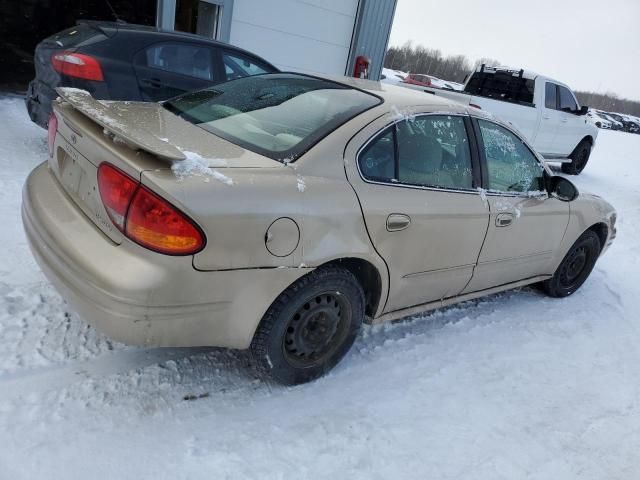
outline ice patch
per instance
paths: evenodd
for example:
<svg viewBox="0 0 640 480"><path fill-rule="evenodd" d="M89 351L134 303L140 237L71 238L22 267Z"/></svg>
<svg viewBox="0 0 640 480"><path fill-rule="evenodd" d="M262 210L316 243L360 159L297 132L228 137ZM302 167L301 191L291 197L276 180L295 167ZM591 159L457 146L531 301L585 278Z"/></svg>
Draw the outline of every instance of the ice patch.
<svg viewBox="0 0 640 480"><path fill-rule="evenodd" d="M211 168L211 163L222 165L227 163L223 160L205 158L196 153L188 151L182 151L185 155L185 160L173 162L171 168L173 172L179 180L183 180L188 177L193 176L203 176L207 182L211 177L229 186L233 185L233 180L229 177Z"/></svg>
<svg viewBox="0 0 640 480"><path fill-rule="evenodd" d="M400 110L396 105L392 105L390 111L392 120L397 121L406 120L412 122L415 120L416 114L413 110L407 108Z"/></svg>
<svg viewBox="0 0 640 480"><path fill-rule="evenodd" d="M298 191L302 193L303 192L306 190L306 184L304 179L302 176L298 175L297 178L297 185Z"/></svg>

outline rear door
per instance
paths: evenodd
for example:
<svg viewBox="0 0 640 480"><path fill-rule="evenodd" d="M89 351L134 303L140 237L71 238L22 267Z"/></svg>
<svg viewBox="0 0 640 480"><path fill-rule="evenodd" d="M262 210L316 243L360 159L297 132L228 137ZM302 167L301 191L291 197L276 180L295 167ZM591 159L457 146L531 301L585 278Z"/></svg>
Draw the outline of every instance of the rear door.
<svg viewBox="0 0 640 480"><path fill-rule="evenodd" d="M472 279L464 293L481 290L533 277L552 273L552 258L564 235L569 219L569 204L549 196L543 189L543 167L529 148L515 133L493 122L478 119L474 120L480 145L481 158L484 169L483 182L486 188L490 211L490 219L487 235Z"/></svg>
<svg viewBox="0 0 640 480"><path fill-rule="evenodd" d="M540 125L539 131L536 137L535 146L540 153L548 155L556 153L555 148L555 141L557 133L561 123L561 117L558 108L558 87L554 82L544 82L544 103L541 107L542 113L542 119Z"/></svg>
<svg viewBox="0 0 640 480"><path fill-rule="evenodd" d="M222 80L219 52L212 47L206 45L194 43L169 41L150 45L136 54L134 61L134 66L142 99L146 101L161 101L189 91L205 88Z"/></svg>
<svg viewBox="0 0 640 480"><path fill-rule="evenodd" d="M489 214L486 202L477 190L478 179L478 163L473 139L468 134L469 118L461 115L436 115L426 114L391 124L391 115L386 116L363 129L349 144L345 154L348 178L355 190L361 204L367 229L374 246L388 265L390 274L390 290L385 312L392 311L457 295L463 290L471 278L487 229Z"/></svg>

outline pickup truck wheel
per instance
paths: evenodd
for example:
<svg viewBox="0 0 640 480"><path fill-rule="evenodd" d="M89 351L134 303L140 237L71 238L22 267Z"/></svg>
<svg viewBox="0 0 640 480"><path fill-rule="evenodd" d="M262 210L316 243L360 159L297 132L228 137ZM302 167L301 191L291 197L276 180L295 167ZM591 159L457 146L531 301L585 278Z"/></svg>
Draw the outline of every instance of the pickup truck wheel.
<svg viewBox="0 0 640 480"><path fill-rule="evenodd" d="M589 159L591 151L591 143L587 140L582 140L574 150L569 157L571 159L571 163L563 163L561 167L562 171L567 174L574 175L580 174L585 167Z"/></svg>
<svg viewBox="0 0 640 480"><path fill-rule="evenodd" d="M364 317L365 301L363 290L355 277L349 271L336 267L325 267L316 270L298 280L280 295L265 314L254 336L250 349L260 371L281 384L294 385L314 380L332 369L347 353L355 340L360 329Z"/></svg>
<svg viewBox="0 0 640 480"><path fill-rule="evenodd" d="M550 296L559 298L568 296L574 293L584 282L590 274L600 253L601 247L599 237L595 232L588 230L574 243L558 267L552 278L543 282L542 286L545 292Z"/></svg>

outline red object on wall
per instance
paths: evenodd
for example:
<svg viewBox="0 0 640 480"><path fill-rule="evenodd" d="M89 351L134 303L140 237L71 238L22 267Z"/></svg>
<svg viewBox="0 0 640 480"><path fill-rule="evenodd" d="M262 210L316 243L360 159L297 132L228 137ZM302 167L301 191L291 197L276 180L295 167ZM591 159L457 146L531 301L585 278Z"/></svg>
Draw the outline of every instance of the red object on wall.
<svg viewBox="0 0 640 480"><path fill-rule="evenodd" d="M356 56L354 69L353 76L357 78L368 78L369 73L370 59L367 57L362 55L357 57Z"/></svg>

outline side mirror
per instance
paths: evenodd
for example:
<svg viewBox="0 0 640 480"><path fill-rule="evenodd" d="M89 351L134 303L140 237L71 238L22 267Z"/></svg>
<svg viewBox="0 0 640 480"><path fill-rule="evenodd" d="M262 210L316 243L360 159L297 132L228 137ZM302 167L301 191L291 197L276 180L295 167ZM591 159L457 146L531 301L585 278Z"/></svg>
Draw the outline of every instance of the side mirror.
<svg viewBox="0 0 640 480"><path fill-rule="evenodd" d="M582 116L587 114L590 107L583 105L577 113L578 115Z"/></svg>
<svg viewBox="0 0 640 480"><path fill-rule="evenodd" d="M574 184L564 177L560 176L549 176L545 178L545 183L546 189L550 196L554 197L562 201L570 202L574 200L578 197L579 193L577 188Z"/></svg>

